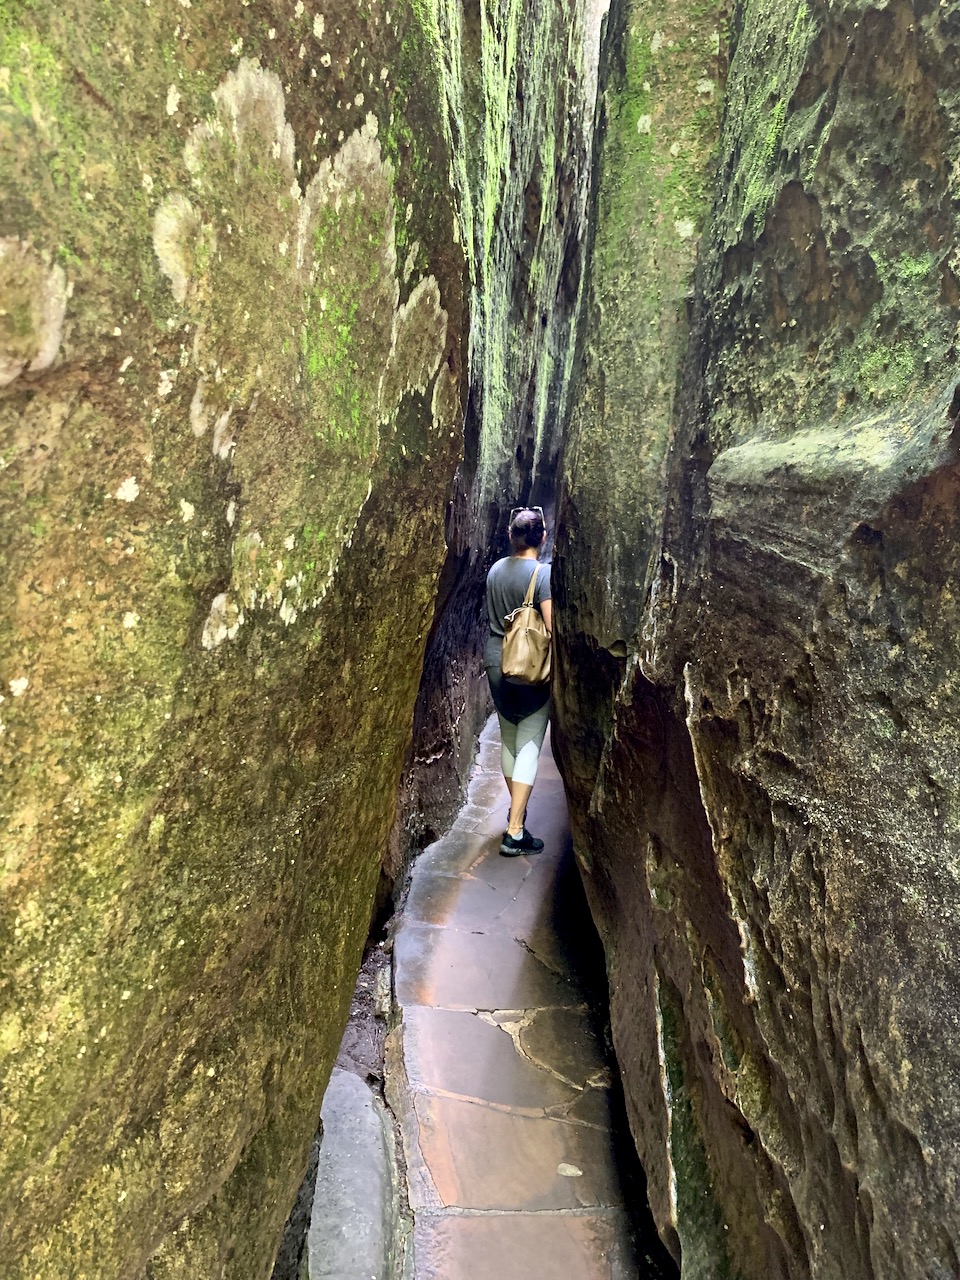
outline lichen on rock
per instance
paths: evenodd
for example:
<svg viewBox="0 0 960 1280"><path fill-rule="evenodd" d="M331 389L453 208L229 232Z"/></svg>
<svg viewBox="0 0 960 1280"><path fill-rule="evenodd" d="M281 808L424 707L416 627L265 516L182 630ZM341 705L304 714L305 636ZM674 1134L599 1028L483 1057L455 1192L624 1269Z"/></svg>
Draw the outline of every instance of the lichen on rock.
<svg viewBox="0 0 960 1280"><path fill-rule="evenodd" d="M323 26L302 6L189 5L166 0L132 8L100 0L79 10L15 3L0 35L0 153L4 175L2 290L19 301L0 320L0 514L5 582L0 633L3 850L0 926L7 948L0 978L0 1204L6 1274L24 1280L103 1275L260 1277L268 1273L314 1130L365 938L409 729L443 548L443 517L462 442L465 297L434 79L424 63L391 104L402 38L420 28L409 5L345 6ZM421 138L419 169L382 139L389 126ZM396 261L397 209L411 245L420 242L406 279Z"/></svg>
<svg viewBox="0 0 960 1280"><path fill-rule="evenodd" d="M7 386L23 373L37 373L50 368L60 348L67 303L67 281L62 266L46 264L28 243L9 238L0 238L0 387Z"/></svg>
<svg viewBox="0 0 960 1280"><path fill-rule="evenodd" d="M369 494L370 473L380 453L382 427L391 422L404 393L426 394L446 346L446 317L434 277L422 278L402 303L397 273L393 168L381 153L378 119L371 113L301 189L280 79L246 57L212 94L217 114L192 129L183 149L193 197L174 192L159 204L154 220L154 248L177 301L185 306L195 325L189 368L197 378L191 409L192 431L201 436L212 426L212 451L242 483L262 470L265 449L293 450L303 461L297 483L244 503L234 529L235 573L244 587L217 594L201 640L207 649L234 638L249 613L260 605L275 608L286 625L321 603L332 579L340 547L348 540ZM269 267L266 299L256 273L246 275L251 259ZM279 415L293 415L291 429L279 436L273 421ZM280 402L271 401L266 387L284 387ZM249 557L251 536L257 538L258 556Z"/></svg>

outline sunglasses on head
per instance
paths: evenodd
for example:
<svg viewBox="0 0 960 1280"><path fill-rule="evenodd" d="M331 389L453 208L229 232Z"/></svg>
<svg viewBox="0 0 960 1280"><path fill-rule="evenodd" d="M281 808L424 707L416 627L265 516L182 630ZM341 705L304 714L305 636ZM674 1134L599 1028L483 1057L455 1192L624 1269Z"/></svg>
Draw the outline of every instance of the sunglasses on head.
<svg viewBox="0 0 960 1280"><path fill-rule="evenodd" d="M539 514L541 521L545 523L543 508L539 506L520 506L512 509L510 513L509 521L512 522L516 515L520 512L528 510L533 511Z"/></svg>

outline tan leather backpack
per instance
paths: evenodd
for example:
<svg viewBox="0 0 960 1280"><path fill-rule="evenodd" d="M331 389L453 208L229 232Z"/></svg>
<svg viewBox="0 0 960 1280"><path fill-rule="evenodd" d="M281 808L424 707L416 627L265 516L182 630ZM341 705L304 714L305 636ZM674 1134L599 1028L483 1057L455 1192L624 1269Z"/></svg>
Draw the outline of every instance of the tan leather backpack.
<svg viewBox="0 0 960 1280"><path fill-rule="evenodd" d="M504 618L505 633L502 646L501 671L505 679L525 684L541 684L549 681L551 668L551 638L539 609L532 603L540 564L536 564L531 578L522 605Z"/></svg>

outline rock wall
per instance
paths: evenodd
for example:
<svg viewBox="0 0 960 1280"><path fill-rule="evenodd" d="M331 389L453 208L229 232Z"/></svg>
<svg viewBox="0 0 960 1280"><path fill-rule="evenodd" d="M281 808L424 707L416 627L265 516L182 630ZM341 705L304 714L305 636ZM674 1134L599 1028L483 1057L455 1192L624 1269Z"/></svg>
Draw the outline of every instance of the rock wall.
<svg viewBox="0 0 960 1280"><path fill-rule="evenodd" d="M13 1278L267 1276L304 1166L349 1001L389 830L444 550L443 515L462 447L468 324L464 252L458 242L436 48L430 23L409 0L345 5L99 2L75 8L16 0L4 5L0 33L0 299L0 490L4 594L0 635L3 862L0 991L0 1198L5 1274Z"/></svg>
<svg viewBox="0 0 960 1280"><path fill-rule="evenodd" d="M731 15L718 8L618 0L611 15L603 69L595 229L573 419L564 459L558 533L560 665L558 750L572 801L576 846L607 953L615 1040L657 1224L689 1277L915 1279L958 1275L959 974L953 941L960 896L957 704L960 440L957 381L959 101L955 87L960 17L957 5L742 3Z"/></svg>

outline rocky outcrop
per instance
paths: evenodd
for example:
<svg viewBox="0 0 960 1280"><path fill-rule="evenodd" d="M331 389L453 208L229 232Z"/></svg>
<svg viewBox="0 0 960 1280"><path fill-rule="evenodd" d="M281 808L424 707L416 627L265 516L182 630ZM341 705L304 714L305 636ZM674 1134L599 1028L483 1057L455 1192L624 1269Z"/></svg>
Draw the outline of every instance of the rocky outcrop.
<svg viewBox="0 0 960 1280"><path fill-rule="evenodd" d="M5 7L0 78L4 197L0 237L0 350L4 599L2 629L3 956L0 1015L4 1274L14 1277L267 1276L301 1176L348 1006L404 758L444 544L443 513L462 446L467 313L432 32L411 4L242 6L157 0L145 6L16 4Z"/></svg>
<svg viewBox="0 0 960 1280"><path fill-rule="evenodd" d="M556 574L562 595L558 749L574 808L575 843L608 955L615 1043L658 1226L689 1277L945 1278L956 1274L960 1038L954 1014L960 983L953 942L958 887L957 730L958 439L956 170L960 121L953 80L959 28L952 7L742 4L727 31L715 13L630 1L613 12L603 77L602 154L578 389L562 484Z"/></svg>

